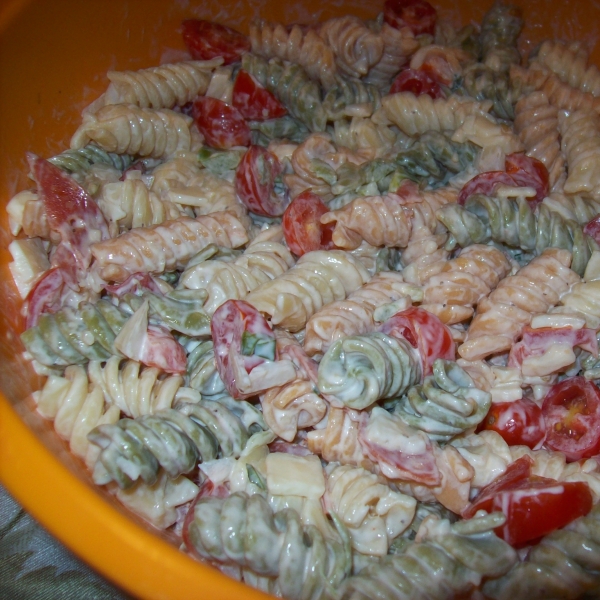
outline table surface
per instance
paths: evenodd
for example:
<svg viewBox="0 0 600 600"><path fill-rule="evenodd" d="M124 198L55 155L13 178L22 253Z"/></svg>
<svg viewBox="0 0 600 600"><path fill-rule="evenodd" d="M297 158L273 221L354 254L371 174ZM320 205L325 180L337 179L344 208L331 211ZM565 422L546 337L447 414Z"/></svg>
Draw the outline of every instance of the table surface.
<svg viewBox="0 0 600 600"><path fill-rule="evenodd" d="M121 592L79 560L67 549L47 532L14 501L0 485L0 598L14 600L131 600L134 598Z"/></svg>

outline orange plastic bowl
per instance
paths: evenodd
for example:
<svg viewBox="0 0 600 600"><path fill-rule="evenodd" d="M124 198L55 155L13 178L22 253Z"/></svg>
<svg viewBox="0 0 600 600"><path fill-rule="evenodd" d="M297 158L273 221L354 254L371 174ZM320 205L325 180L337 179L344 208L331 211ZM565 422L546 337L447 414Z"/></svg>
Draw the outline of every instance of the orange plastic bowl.
<svg viewBox="0 0 600 600"><path fill-rule="evenodd" d="M193 17L221 21L246 32L250 19L260 16L285 23L317 21L351 12L361 17L373 17L382 8L382 0L372 3L356 0L328 4L312 0L291 4L277 0L257 0L245 3L231 0L204 0L195 5L185 0L106 0L102 2L84 2L80 0L0 0L0 201L4 207L14 193L28 186L25 153L29 150L46 157L62 151L79 122L81 109L107 88L106 72L111 69L137 69L156 65L183 49L179 29L182 19ZM23 326L19 312L21 303L8 270L10 237L5 211L0 211L1 256L0 375L0 481L20 503L51 532L90 565L131 594L144 599L189 600L196 598L266 598L263 594L234 581L179 551L177 541L149 526L125 510L110 495L93 485L89 475L54 432L52 424L39 417L27 397L42 383L20 355L23 349L18 338ZM576 0L570 3L548 0L515 0L523 9L527 26L523 36L525 50L546 37L581 40L594 47L599 32L600 6L593 0ZM431 0L443 16L448 16L458 24L481 19L491 2L478 3ZM600 48L595 48L595 62L600 65Z"/></svg>

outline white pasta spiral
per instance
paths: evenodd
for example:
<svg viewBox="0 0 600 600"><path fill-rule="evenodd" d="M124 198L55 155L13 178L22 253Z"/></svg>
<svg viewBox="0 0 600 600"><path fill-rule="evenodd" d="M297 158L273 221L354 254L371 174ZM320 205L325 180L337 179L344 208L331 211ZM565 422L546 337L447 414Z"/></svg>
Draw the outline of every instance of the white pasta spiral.
<svg viewBox="0 0 600 600"><path fill-rule="evenodd" d="M203 289L207 291L208 296L203 309L211 316L217 308L225 301L231 299L243 299L253 290L262 284L278 277L294 265L294 260L288 249L278 241L254 241L241 256L230 262L219 260L209 260L190 267L180 276L179 287L190 289Z"/></svg>
<svg viewBox="0 0 600 600"><path fill-rule="evenodd" d="M173 155L178 151L190 151L195 141L191 130L192 118L168 109L156 110L143 108L128 104L116 104L102 107L97 112L85 114L81 125L71 139L71 149L82 148L92 141L108 152L156 158L166 158Z"/></svg>
<svg viewBox="0 0 600 600"><path fill-rule="evenodd" d="M108 71L107 76L111 82L104 96L105 104L134 104L142 108L160 109L183 105L194 100L197 96L205 93L211 78L211 71L222 63L222 58L210 61L184 61L136 71Z"/></svg>
<svg viewBox="0 0 600 600"><path fill-rule="evenodd" d="M570 194L582 193L590 196L596 200L600 200L600 118L595 112L587 110L579 110L569 114L559 113L559 122L562 139L562 149L566 157L568 170L568 176L564 186L565 193Z"/></svg>
<svg viewBox="0 0 600 600"><path fill-rule="evenodd" d="M539 48L534 61L556 74L561 81L584 92L588 92L596 97L600 95L600 72L595 65L588 66L588 55L579 42L566 43L558 40L546 40Z"/></svg>
<svg viewBox="0 0 600 600"><path fill-rule="evenodd" d="M238 219L227 211L193 219L184 217L149 228L139 228L128 232L116 238L93 244L91 249L102 278L108 281L123 281L131 274L140 272L149 273L157 273L184 267L189 259L210 243L230 248L239 247L248 241L246 231Z"/></svg>
<svg viewBox="0 0 600 600"><path fill-rule="evenodd" d="M171 407L177 393L183 382L183 378L179 376L170 376L162 377L161 371L153 366L142 369L142 364L132 360L127 360L122 364L123 359L117 356L112 356L103 367L99 361L91 361L88 366L89 380L102 391L107 402L116 406L126 415L133 418L148 414L153 414L155 411Z"/></svg>
<svg viewBox="0 0 600 600"><path fill-rule="evenodd" d="M571 253L565 249L548 248L539 256L535 258L515 275L507 277L501 281L493 292L479 303L477 313L468 330L466 342L458 348L459 355L468 360L479 360L493 354L510 350L525 325L529 324L534 314L547 312L549 308L557 304L561 295L568 291L570 286L580 281L579 276L569 268L571 261Z"/></svg>
<svg viewBox="0 0 600 600"><path fill-rule="evenodd" d="M325 505L328 512L335 513L349 530L353 548L360 553L375 556L385 556L393 539L407 529L414 517L416 509L416 500L409 496L392 490L382 479L360 467L333 464L326 468L327 478L326 482Z"/></svg>
<svg viewBox="0 0 600 600"><path fill-rule="evenodd" d="M315 251L304 254L292 268L278 277L261 285L247 296L245 300L270 317L273 324L293 332L303 329L308 319L323 306L337 300L342 300L369 280L369 274L363 265L347 253L339 250Z"/></svg>
<svg viewBox="0 0 600 600"><path fill-rule="evenodd" d="M521 98L515 106L515 118L514 127L524 145L528 155L541 161L546 167L548 171L550 188L554 190L562 185L566 176L564 156L561 152L558 125L558 109L551 105L543 92L534 92Z"/></svg>
<svg viewBox="0 0 600 600"><path fill-rule="evenodd" d="M281 24L271 24L265 21L259 20L250 24L250 39L252 52L267 59L275 57L298 64L303 67L311 78L321 82L323 86L327 89L334 85L337 69L333 51L318 34L315 30L310 28L305 32L299 25L293 25L289 30Z"/></svg>
<svg viewBox="0 0 600 600"><path fill-rule="evenodd" d="M363 21L357 17L347 15L342 17L328 19L319 27L319 34L333 50L337 65L341 72L350 77L360 77L366 75L372 67L380 61L384 47L383 39L365 25Z"/></svg>
<svg viewBox="0 0 600 600"><path fill-rule="evenodd" d="M118 421L120 414L119 408L115 405L106 406L104 395L101 388L97 386L90 386L87 373L82 366L67 366L63 377L52 375L48 378L42 390L34 395L39 412L47 419L53 420L55 429L59 436L69 442L71 451L77 456L83 459L88 467L93 468L98 458L100 450L88 442L87 435L96 426L107 424L113 424Z"/></svg>

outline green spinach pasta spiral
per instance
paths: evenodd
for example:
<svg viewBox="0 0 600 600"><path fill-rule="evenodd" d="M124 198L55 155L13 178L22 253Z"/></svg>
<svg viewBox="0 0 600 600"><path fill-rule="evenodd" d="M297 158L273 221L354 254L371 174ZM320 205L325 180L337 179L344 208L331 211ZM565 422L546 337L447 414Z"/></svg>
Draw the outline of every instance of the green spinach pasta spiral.
<svg viewBox="0 0 600 600"><path fill-rule="evenodd" d="M433 364L433 375L427 376L422 384L411 388L394 409L394 414L399 416L412 427L426 432L430 438L440 441L448 441L453 437L479 424L486 416L491 404L491 394L478 388L470 376L454 362L438 359Z"/></svg>
<svg viewBox="0 0 600 600"><path fill-rule="evenodd" d="M318 374L318 386L321 393L333 395L347 406L356 409L364 409L381 399L400 396L407 391L409 387L417 383L421 376L421 367L419 355L405 339L392 337L382 333L376 332L368 334L347 337L334 343L325 354L319 365Z"/></svg>
<svg viewBox="0 0 600 600"><path fill-rule="evenodd" d="M70 149L50 158L50 162L71 174L86 174L94 165L99 165L111 167L121 171L127 169L134 161L134 157L124 154L117 154L106 151L94 144L90 144L78 149Z"/></svg>
<svg viewBox="0 0 600 600"><path fill-rule="evenodd" d="M53 314L41 314L37 325L26 330L21 336L21 340L32 357L44 366L65 366L75 364L84 364L91 360L105 360L119 353L114 346L115 339L129 317L105 299L94 304L85 302L77 309L66 307Z"/></svg>
<svg viewBox="0 0 600 600"><path fill-rule="evenodd" d="M310 78L301 66L291 63L285 63L277 59L265 60L257 56L246 54L242 60L242 68L250 73L265 87L274 94L288 109L292 115L303 123L312 131L325 131L327 116L322 102L320 89L318 84Z"/></svg>
<svg viewBox="0 0 600 600"><path fill-rule="evenodd" d="M484 577L497 577L507 572L516 561L516 553L509 545L494 534L493 528L503 523L506 518L498 512L484 517L452 524L445 520L430 522L424 541L409 543L400 554L391 555L366 568L357 575L346 580L338 597L341 600L369 600L375 598L382 600L450 600L473 590Z"/></svg>
<svg viewBox="0 0 600 600"><path fill-rule="evenodd" d="M525 198L520 197L516 199L500 197L490 197L479 194L475 194L469 198L463 207L457 204L443 206L436 213L438 218L448 229L461 247L466 247L474 243L484 243L491 240L512 247L532 252L537 256L547 248L561 248L571 251L573 256L571 269L582 275L593 251L598 249L597 243L589 236L583 233L582 227L575 221L563 218L559 213L549 210L543 203L534 213Z"/></svg>
<svg viewBox="0 0 600 600"><path fill-rule="evenodd" d="M101 485L114 481L122 488L128 488L140 477L146 484L154 484L161 466L171 478L192 471L199 462L227 456L239 457L252 432L266 429L261 413L246 401L234 401L224 395L217 400L203 400L197 404L182 403L175 409L166 409L134 419L122 419L114 425L103 425L91 431L88 436L91 442L102 449L94 470L94 481Z"/></svg>
<svg viewBox="0 0 600 600"><path fill-rule="evenodd" d="M188 530L188 545L202 557L221 564L238 566L251 571L255 574L275 579L275 592L290 600L301 600L334 598L336 589L349 573L351 565L351 556L349 535L345 528L338 520L334 519L337 535L326 536L313 525L304 526L295 510L288 508L274 513L266 499L257 494L251 496L239 491L224 499L212 497L200 498L193 508L193 518Z"/></svg>

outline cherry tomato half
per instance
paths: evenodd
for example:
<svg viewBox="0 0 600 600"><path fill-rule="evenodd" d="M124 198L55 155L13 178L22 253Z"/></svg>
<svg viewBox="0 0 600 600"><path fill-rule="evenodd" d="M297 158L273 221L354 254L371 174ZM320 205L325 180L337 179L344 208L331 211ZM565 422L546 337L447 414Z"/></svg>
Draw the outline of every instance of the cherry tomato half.
<svg viewBox="0 0 600 600"><path fill-rule="evenodd" d="M500 511L506 515L506 523L495 530L496 534L510 544L517 547L533 542L557 529L562 528L577 518L586 515L593 507L593 498L587 482L559 482L555 480L531 475L532 460L527 455L510 464L506 472L481 491L472 503L463 513L463 517L471 519L479 509L488 512Z"/></svg>
<svg viewBox="0 0 600 600"><path fill-rule="evenodd" d="M243 117L237 109L216 98L202 96L196 99L193 105L193 115L197 126L209 146L219 149L229 149L235 146L248 146L251 141L251 135L249 127Z"/></svg>
<svg viewBox="0 0 600 600"><path fill-rule="evenodd" d="M300 256L308 252L316 250L328 250L335 247L332 241L333 224L322 225L320 221L321 216L329 210L317 194L307 190L296 197L285 210L282 220L283 230L287 245L295 255Z"/></svg>
<svg viewBox="0 0 600 600"><path fill-rule="evenodd" d="M384 19L387 24L397 29L407 26L411 29L414 35L427 34L434 34L437 17L437 13L434 7L430 3L425 0L386 0L384 6Z"/></svg>
<svg viewBox="0 0 600 600"><path fill-rule="evenodd" d="M590 458L600 453L600 391L596 385L582 377L574 377L555 384L544 399L542 409L546 425L546 435L545 446L551 449L563 452L568 461L576 461L583 458Z"/></svg>
<svg viewBox="0 0 600 600"><path fill-rule="evenodd" d="M418 349L421 358L424 377L432 373L432 366L436 359L440 358L448 360L454 360L456 356L455 343L448 327L435 315L421 308L411 307L403 311L398 312L381 325L379 331L395 337L404 337L413 347Z"/></svg>
<svg viewBox="0 0 600 600"><path fill-rule="evenodd" d="M411 92L417 96L424 94L429 95L432 99L443 98L444 96L442 89L438 82L430 75L426 71L411 69L406 69L397 76L392 85L389 93L392 94L400 92Z"/></svg>
<svg viewBox="0 0 600 600"><path fill-rule="evenodd" d="M190 19L183 21L182 26L183 41L194 60L209 60L219 57L223 57L225 65L238 61L243 53L250 51L250 41L246 36L228 27L215 23L203 20Z"/></svg>
<svg viewBox="0 0 600 600"><path fill-rule="evenodd" d="M263 216L281 216L284 212L287 199L287 194L278 195L275 190L276 178L282 173L283 168L276 155L261 146L253 145L249 149L240 162L236 171L235 180L235 189L239 198L250 211Z"/></svg>
<svg viewBox="0 0 600 600"><path fill-rule="evenodd" d="M232 105L237 108L244 118L259 121L282 117L287 114L287 110L283 104L269 91L259 84L250 74L243 70L240 70L234 82L232 97Z"/></svg>
<svg viewBox="0 0 600 600"><path fill-rule="evenodd" d="M600 243L600 215L598 215L591 220L584 226L583 232L591 237L598 243Z"/></svg>
<svg viewBox="0 0 600 600"><path fill-rule="evenodd" d="M508 445L525 445L533 449L542 441L545 435L545 425L541 408L528 397L511 402L502 402L492 404L487 416L478 428L478 431L485 430L492 430L501 435Z"/></svg>
<svg viewBox="0 0 600 600"><path fill-rule="evenodd" d="M505 165L506 172L512 175L518 185L533 187L536 191L535 204L540 202L549 194L549 174L545 165L540 161L534 158L521 153L514 153L506 156Z"/></svg>

